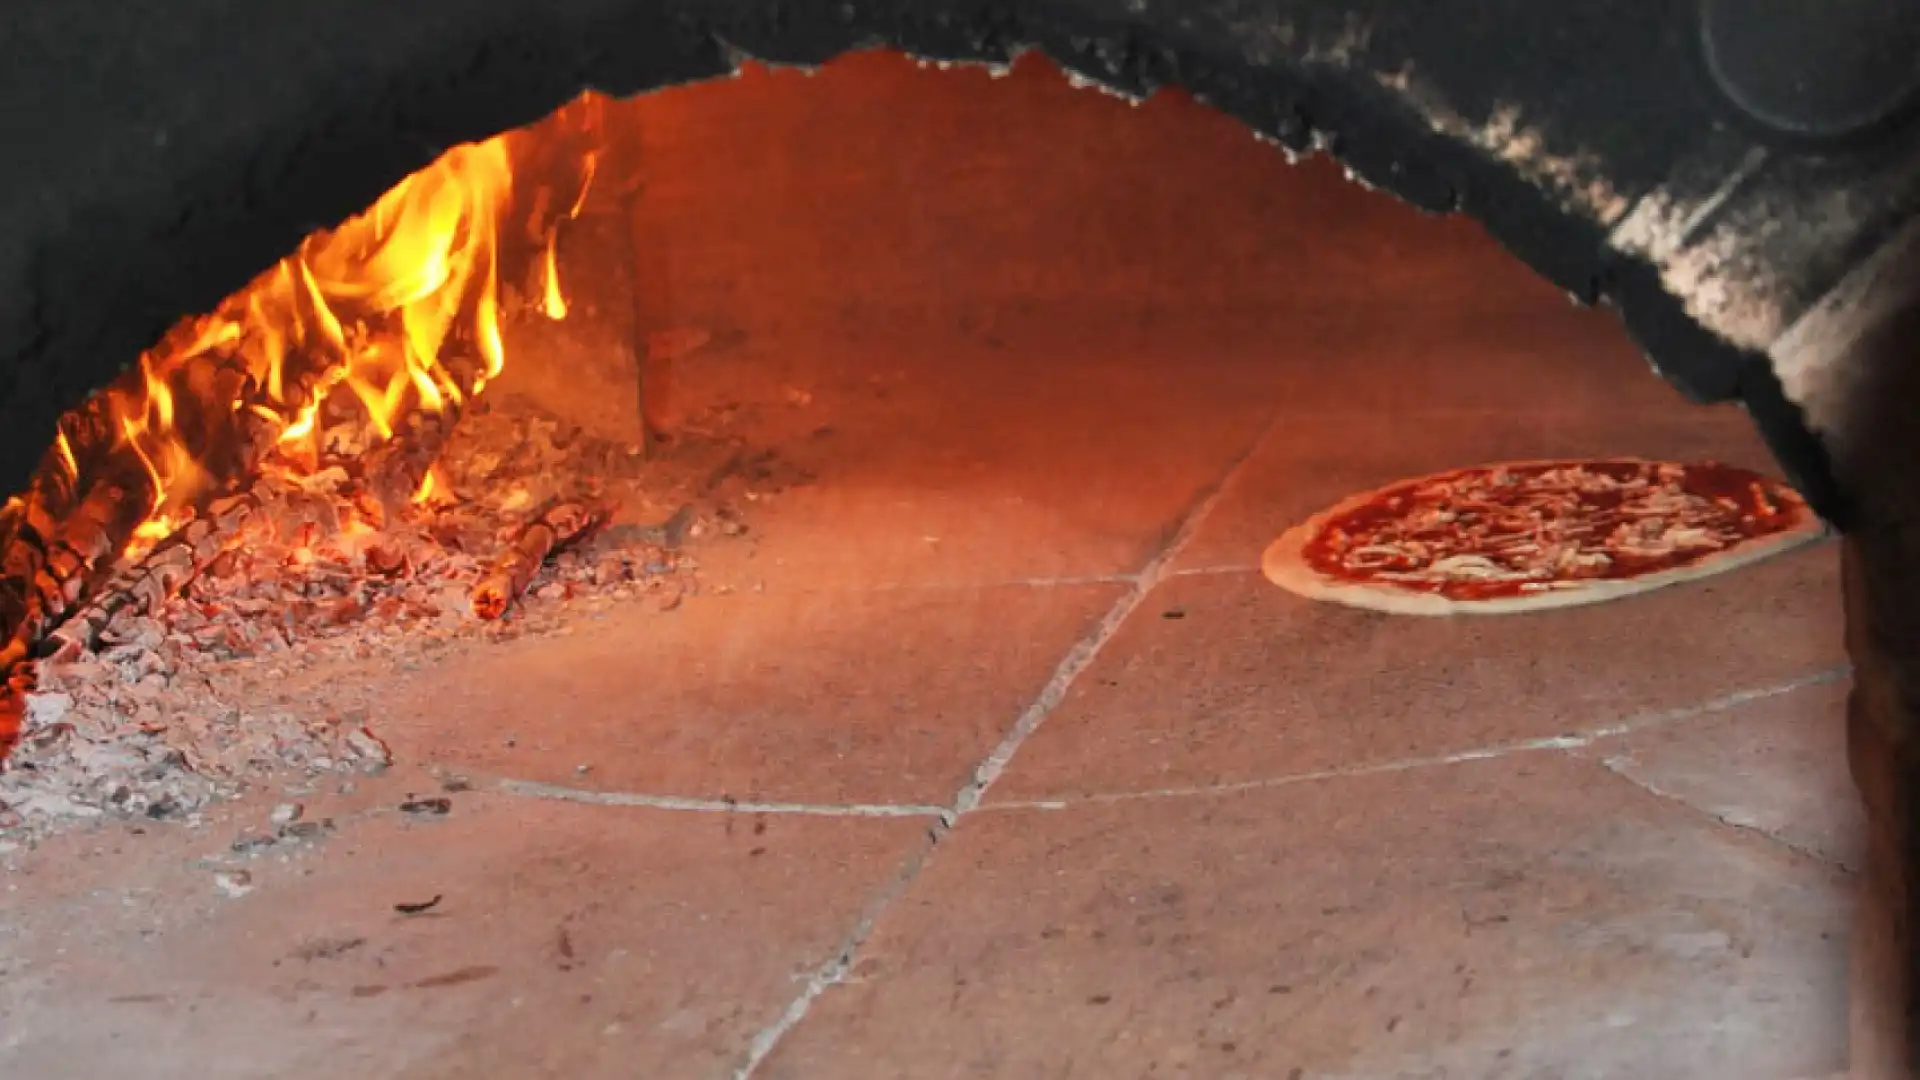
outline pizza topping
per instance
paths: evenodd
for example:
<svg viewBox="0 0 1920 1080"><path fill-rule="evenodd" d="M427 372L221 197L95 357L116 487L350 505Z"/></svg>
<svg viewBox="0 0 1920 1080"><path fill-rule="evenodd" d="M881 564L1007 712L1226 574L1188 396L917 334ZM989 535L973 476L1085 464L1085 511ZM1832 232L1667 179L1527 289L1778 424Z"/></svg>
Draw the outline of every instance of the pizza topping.
<svg viewBox="0 0 1920 1080"><path fill-rule="evenodd" d="M1610 460L1468 469L1398 485L1326 522L1301 553L1317 572L1350 582L1377 581L1457 599L1480 599L1573 586L1585 581L1645 576L1689 564L1742 543L1792 529L1810 520L1810 512L1796 494L1746 470L1713 464L1693 465Z"/></svg>

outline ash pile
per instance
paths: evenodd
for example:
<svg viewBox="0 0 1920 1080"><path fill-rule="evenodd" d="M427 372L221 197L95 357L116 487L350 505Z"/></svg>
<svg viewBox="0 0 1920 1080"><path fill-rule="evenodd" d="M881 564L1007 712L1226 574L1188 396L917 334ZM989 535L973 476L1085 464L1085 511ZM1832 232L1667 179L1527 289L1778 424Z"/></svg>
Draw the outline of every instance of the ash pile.
<svg viewBox="0 0 1920 1080"><path fill-rule="evenodd" d="M390 754L366 710L319 698L296 709L249 707L266 697L243 690L317 664L346 660L406 665L458 641L500 640L555 631L574 613L638 604L669 612L703 588L696 551L746 534L743 508L808 478L770 452L756 452L721 425L646 451L592 434L517 397L475 402L446 438L423 484L395 507L354 470L333 465L300 474L275 469L145 551L122 558L102 592L51 633L25 701L18 743L0 767L0 842L30 843L65 825L114 817L193 820L200 809L255 785L381 770ZM359 460L362 425L343 423L330 449L343 461Z"/></svg>

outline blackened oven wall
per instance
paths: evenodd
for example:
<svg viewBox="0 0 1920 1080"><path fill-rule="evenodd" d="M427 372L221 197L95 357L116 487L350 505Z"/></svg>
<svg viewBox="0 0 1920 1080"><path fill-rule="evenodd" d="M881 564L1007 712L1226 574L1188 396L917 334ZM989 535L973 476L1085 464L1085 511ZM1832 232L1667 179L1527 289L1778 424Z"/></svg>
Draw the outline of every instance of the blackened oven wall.
<svg viewBox="0 0 1920 1080"><path fill-rule="evenodd" d="M1682 4L1618 0L1568 7L1509 0L1472 5L1412 5L1382 0L1015 0L989 5L956 0L548 0L355 0L279 6L225 0L14 0L0 8L0 144L8 148L0 180L0 488L17 489L50 440L55 416L104 383L178 317L207 310L315 228L339 222L448 146L534 120L589 85L621 94L725 73L741 54L810 63L862 44L890 44L931 56L1000 60L1031 46L1100 81L1137 94L1177 82L1293 148L1328 147L1364 177L1425 207L1468 211L1550 280L1582 298L1613 300L1664 371L1695 397L1736 395L1766 331L1713 318L1729 287L1721 280L1706 306L1670 291L1650 254L1608 242L1623 212L1657 198L1678 206L1702 204L1751 161L1752 140L1719 123L1714 100L1699 86ZM1781 259L1757 258L1748 277L1776 322L1815 299L1845 265L1774 237ZM1865 219L1821 234L1818 254L1841 250L1877 224Z"/></svg>

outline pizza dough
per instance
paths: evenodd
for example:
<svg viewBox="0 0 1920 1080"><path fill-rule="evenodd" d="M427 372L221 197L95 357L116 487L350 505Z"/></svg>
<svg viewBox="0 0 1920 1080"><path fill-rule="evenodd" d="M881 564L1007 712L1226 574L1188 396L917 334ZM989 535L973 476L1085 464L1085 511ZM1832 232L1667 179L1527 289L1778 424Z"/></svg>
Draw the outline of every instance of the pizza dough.
<svg viewBox="0 0 1920 1080"><path fill-rule="evenodd" d="M1751 471L1712 463L1686 465L1629 458L1505 462L1406 480L1352 497L1287 531L1264 552L1263 572L1273 583L1302 596L1388 613L1418 615L1504 614L1570 607L1623 597L1736 569L1821 538L1827 530L1803 500L1787 486Z"/></svg>

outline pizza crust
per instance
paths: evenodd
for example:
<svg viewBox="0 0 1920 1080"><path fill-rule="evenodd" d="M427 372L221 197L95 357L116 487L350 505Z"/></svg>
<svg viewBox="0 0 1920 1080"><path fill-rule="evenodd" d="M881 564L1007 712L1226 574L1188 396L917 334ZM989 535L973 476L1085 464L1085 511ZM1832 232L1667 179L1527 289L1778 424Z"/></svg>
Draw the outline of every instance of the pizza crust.
<svg viewBox="0 0 1920 1080"><path fill-rule="evenodd" d="M1315 570L1304 558L1304 548L1326 523L1378 498L1385 491L1474 469L1451 469L1431 476L1403 480L1355 495L1287 530L1264 551L1261 571L1270 582L1305 598L1391 614L1430 616L1512 614L1581 606L1648 592L1681 583L1726 573L1826 538L1830 530L1808 509L1806 523L1778 534L1748 539L1690 564L1638 578L1577 580L1530 594L1475 600L1458 600L1434 593L1332 579ZM1634 461L1638 459L1609 458L1502 462L1476 468L1555 466Z"/></svg>

